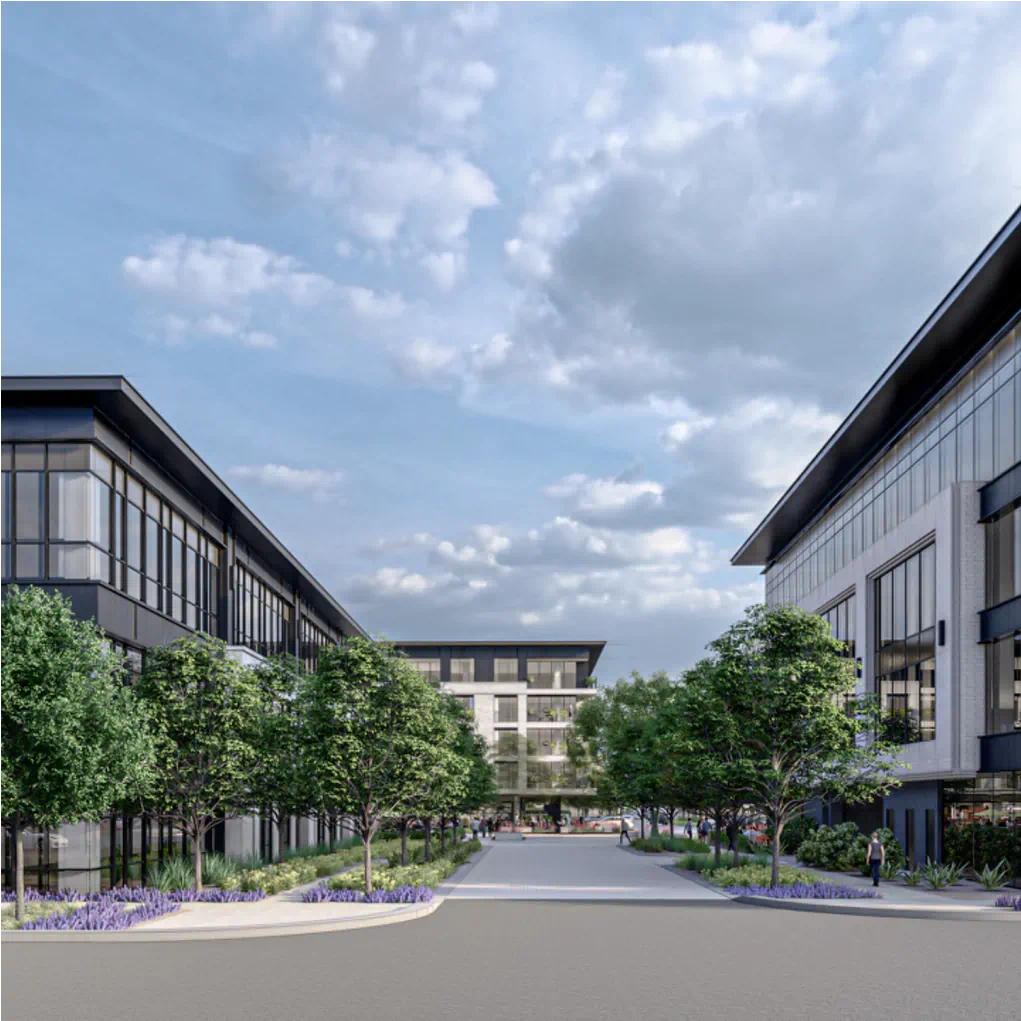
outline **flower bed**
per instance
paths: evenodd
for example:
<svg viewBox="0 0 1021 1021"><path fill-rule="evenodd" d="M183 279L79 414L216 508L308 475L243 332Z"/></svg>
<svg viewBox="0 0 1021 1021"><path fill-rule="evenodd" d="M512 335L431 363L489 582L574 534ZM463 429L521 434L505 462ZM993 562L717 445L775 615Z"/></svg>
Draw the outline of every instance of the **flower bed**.
<svg viewBox="0 0 1021 1021"><path fill-rule="evenodd" d="M702 872L703 877L713 885L722 887L741 886L772 887L772 870L771 865L755 863L750 863L736 868L708 869ZM779 886L790 886L800 884L812 884L821 881L822 877L817 874L782 864L779 870Z"/></svg>
<svg viewBox="0 0 1021 1021"><path fill-rule="evenodd" d="M433 900L434 894L430 887L421 885L417 886L403 885L390 890L384 889L375 889L368 896L362 891L345 888L336 888L324 883L305 891L302 897L304 903L314 903L338 902L343 903L409 903L428 902Z"/></svg>
<svg viewBox="0 0 1021 1021"><path fill-rule="evenodd" d="M416 886L435 887L452 875L457 868L482 848L481 842L476 839L454 845L441 855L437 855L432 862L405 866L396 865L374 870L372 878L374 890L394 891L401 887ZM364 869L354 869L329 881L328 887L338 890L358 890L364 888Z"/></svg>
<svg viewBox="0 0 1021 1021"><path fill-rule="evenodd" d="M347 867L358 864L363 858L363 847L360 845L344 849L333 854L295 858L276 864L268 865L258 869L241 871L224 882L224 889L247 891L264 890L266 894L275 894L335 873ZM373 842L372 847L373 856L391 857L401 849L399 841Z"/></svg>
<svg viewBox="0 0 1021 1021"><path fill-rule="evenodd" d="M27 886L24 892L24 899L26 903L42 901L63 902L74 902L86 900L90 895L84 894L76 890L64 889L53 891L40 890ZM5 888L0 893L0 900L4 903L12 903L16 901L16 894L13 889Z"/></svg>
<svg viewBox="0 0 1021 1021"><path fill-rule="evenodd" d="M20 931L67 930L81 930L112 931L130 928L142 922L153 920L180 910L180 903L157 891L147 889L139 900L126 901L106 894L98 895L78 907L66 912L57 911L45 917L24 923Z"/></svg>
<svg viewBox="0 0 1021 1021"><path fill-rule="evenodd" d="M46 891L41 892L33 888L25 888L25 903L45 901L67 903L95 903L106 900L122 903L142 903L157 891L152 888L130 887L117 887L102 893L86 893L74 890ZM226 903L253 902L265 899L267 895L263 889L245 891L211 888L198 892L192 889L181 889L163 892L164 896L175 902ZM2 902L11 904L16 900L14 892L4 889L2 893Z"/></svg>
<svg viewBox="0 0 1021 1021"><path fill-rule="evenodd" d="M994 906L999 907L1006 908L1021 912L1021 896L1000 895L994 902Z"/></svg>
<svg viewBox="0 0 1021 1021"><path fill-rule="evenodd" d="M748 885L733 885L725 887L725 892L736 895L765 897L777 899L877 899L881 895L874 890L855 888L836 883L824 882L797 882L792 884L776 886Z"/></svg>

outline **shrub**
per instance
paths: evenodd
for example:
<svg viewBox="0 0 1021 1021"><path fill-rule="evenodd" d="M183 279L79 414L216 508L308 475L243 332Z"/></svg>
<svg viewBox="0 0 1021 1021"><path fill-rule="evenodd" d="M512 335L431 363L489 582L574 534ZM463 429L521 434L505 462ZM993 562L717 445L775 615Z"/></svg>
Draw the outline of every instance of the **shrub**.
<svg viewBox="0 0 1021 1021"><path fill-rule="evenodd" d="M658 853L669 852L678 853L689 852L696 853L705 851L706 845L693 839L682 837L671 838L663 836L634 840L632 845L635 849L648 853Z"/></svg>
<svg viewBox="0 0 1021 1021"><path fill-rule="evenodd" d="M715 860L715 855L710 853L690 853L676 862L678 868L705 873L733 866L733 856L731 852L721 851L720 863L717 867ZM740 864L764 865L769 863L769 856L761 853L753 855L743 855L740 859Z"/></svg>
<svg viewBox="0 0 1021 1021"><path fill-rule="evenodd" d="M403 886L418 886L437 887L473 854L483 849L478 839L451 845L444 854L437 854L432 862L402 866L394 864L373 871L373 888L391 891ZM355 890L364 888L364 869L356 869L335 877L328 884L330 888Z"/></svg>
<svg viewBox="0 0 1021 1021"><path fill-rule="evenodd" d="M999 862L994 868L986 864L981 871L976 873L977 881L987 890L992 891L1000 887L1011 874L1010 863L1004 859Z"/></svg>
<svg viewBox="0 0 1021 1021"><path fill-rule="evenodd" d="M235 862L221 854L213 852L203 854L202 865L202 871L203 885L222 886L238 869Z"/></svg>
<svg viewBox="0 0 1021 1021"><path fill-rule="evenodd" d="M771 885L772 871L771 864L756 864L742 865L737 868L727 868L703 871L703 875L712 885L721 887L738 886L760 886L765 887ZM821 876L791 866L781 865L779 873L779 885L788 886L800 883L813 883L821 881Z"/></svg>
<svg viewBox="0 0 1021 1021"><path fill-rule="evenodd" d="M26 889L26 900L24 918L19 922L15 917L13 908L9 908L3 911L0 926L4 931L22 929L27 923L39 920L56 912L67 912L75 910L76 904L42 898L30 899L27 895L30 890Z"/></svg>
<svg viewBox="0 0 1021 1021"><path fill-rule="evenodd" d="M955 884L960 880L967 869L967 865L958 865L954 863L938 864L929 859L922 869L922 874L932 889L942 889Z"/></svg>
<svg viewBox="0 0 1021 1021"><path fill-rule="evenodd" d="M897 878L901 870L892 862L888 861L881 865L880 870L880 876L883 880L892 881Z"/></svg>
<svg viewBox="0 0 1021 1021"><path fill-rule="evenodd" d="M797 857L802 863L820 868L841 871L859 871L867 875L866 854L870 838L862 833L854 823L848 822L835 827L821 826L802 841L798 849ZM886 851L886 862L897 868L903 866L905 860L902 849L889 829L881 828L877 831Z"/></svg>
<svg viewBox="0 0 1021 1021"><path fill-rule="evenodd" d="M194 867L192 859L181 856L168 856L163 862L149 869L148 874L148 886L164 893L174 890L192 888L194 884Z"/></svg>
<svg viewBox="0 0 1021 1021"><path fill-rule="evenodd" d="M814 881L775 886L750 885L726 887L725 892L743 896L757 896L781 899L874 899L882 896L874 890L850 887L837 883L821 881Z"/></svg>
<svg viewBox="0 0 1021 1021"><path fill-rule="evenodd" d="M987 866L995 867L1004 859L1009 863L1011 876L1021 875L1021 829L970 823L949 825L943 833L943 858L949 861L970 861L977 871Z"/></svg>
<svg viewBox="0 0 1021 1021"><path fill-rule="evenodd" d="M1009 908L1016 911L1021 911L1021 896L1000 895L993 904L997 907Z"/></svg>
<svg viewBox="0 0 1021 1021"><path fill-rule="evenodd" d="M811 816L801 815L785 825L781 835L781 851L786 854L796 855L802 843L815 834L819 827L818 821ZM772 835L771 831L768 835L771 841Z"/></svg>
<svg viewBox="0 0 1021 1021"><path fill-rule="evenodd" d="M898 876L909 886L916 886L920 884L923 877L921 867L917 865L910 869L901 869Z"/></svg>

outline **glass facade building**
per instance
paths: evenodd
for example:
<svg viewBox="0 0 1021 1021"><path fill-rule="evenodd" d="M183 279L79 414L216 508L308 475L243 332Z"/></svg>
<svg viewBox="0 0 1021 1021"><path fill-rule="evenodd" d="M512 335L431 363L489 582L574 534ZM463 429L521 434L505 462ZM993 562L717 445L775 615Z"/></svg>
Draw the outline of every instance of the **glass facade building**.
<svg viewBox="0 0 1021 1021"><path fill-rule="evenodd" d="M292 653L314 670L318 649L362 629L135 390L121 377L4 377L3 386L2 503L2 583L38 585L65 595L78 617L93 617L125 658L127 682L142 669L146 649L201 631L227 642L233 656L250 663L273 653ZM26 835L26 880L30 885L97 890L122 881L144 881L148 868L168 855L188 850L181 833L152 816L117 813L97 824L83 823ZM208 834L207 848L241 856L268 850L269 829L256 818L227 820ZM289 840L298 843L314 840L317 827L307 820L293 820ZM9 839L5 830L4 883L9 885L13 864Z"/></svg>
<svg viewBox="0 0 1021 1021"><path fill-rule="evenodd" d="M767 605L795 604L824 616L855 660L859 692L875 692L887 714L885 734L901 743L902 785L872 806L820 806L826 821L855 820L864 830L887 820L913 860L964 853L960 827L973 836L989 825L1013 833L1019 824L1018 776L1021 766L1021 303L1021 212L1019 208L734 555L733 564L763 566Z"/></svg>

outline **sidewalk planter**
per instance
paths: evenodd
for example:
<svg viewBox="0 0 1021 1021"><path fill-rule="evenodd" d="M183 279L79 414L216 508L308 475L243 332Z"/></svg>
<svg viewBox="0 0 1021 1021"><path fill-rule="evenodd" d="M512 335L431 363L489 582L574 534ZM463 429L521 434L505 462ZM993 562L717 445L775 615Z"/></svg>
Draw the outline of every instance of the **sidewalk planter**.
<svg viewBox="0 0 1021 1021"><path fill-rule="evenodd" d="M68 912L57 911L43 918L25 923L19 931L91 930L112 931L130 928L142 922L154 920L179 910L180 903L157 891L139 891L146 896L131 900L104 894Z"/></svg>
<svg viewBox="0 0 1021 1021"><path fill-rule="evenodd" d="M1015 911L1021 912L1021 896L1000 895L994 903L995 907L1011 909Z"/></svg>
<svg viewBox="0 0 1021 1021"><path fill-rule="evenodd" d="M392 890L377 889L367 895L362 891L333 888L324 883L305 891L302 897L303 903L325 903L329 902L354 903L391 904L429 902L434 899L434 891L426 886L399 886Z"/></svg>
<svg viewBox="0 0 1021 1021"><path fill-rule="evenodd" d="M873 890L866 890L830 882L799 882L788 885L774 886L745 885L741 886L735 885L725 887L725 892L737 896L753 896L777 899L820 899L835 900L864 899L880 899L880 894Z"/></svg>

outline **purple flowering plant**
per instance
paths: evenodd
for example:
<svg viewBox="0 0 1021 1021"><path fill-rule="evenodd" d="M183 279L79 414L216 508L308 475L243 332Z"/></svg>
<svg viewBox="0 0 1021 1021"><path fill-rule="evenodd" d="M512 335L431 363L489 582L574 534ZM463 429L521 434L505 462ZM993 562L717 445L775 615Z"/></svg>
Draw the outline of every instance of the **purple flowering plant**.
<svg viewBox="0 0 1021 1021"><path fill-rule="evenodd" d="M725 892L735 895L767 897L777 899L877 899L881 895L873 890L856 888L833 882L824 882L802 883L798 882L790 885L770 886L751 885L747 886L732 886L725 888Z"/></svg>

